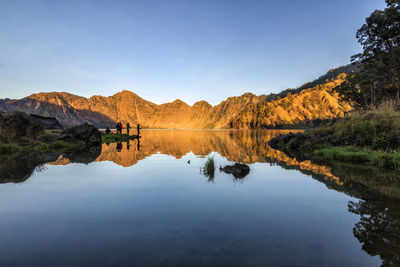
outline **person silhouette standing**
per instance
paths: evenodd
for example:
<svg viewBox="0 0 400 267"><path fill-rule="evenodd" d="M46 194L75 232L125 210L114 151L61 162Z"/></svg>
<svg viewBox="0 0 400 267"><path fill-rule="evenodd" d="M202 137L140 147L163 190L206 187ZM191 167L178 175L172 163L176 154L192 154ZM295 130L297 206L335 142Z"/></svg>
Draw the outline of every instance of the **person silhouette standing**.
<svg viewBox="0 0 400 267"><path fill-rule="evenodd" d="M121 134L122 134L122 124L120 121L118 124L118 133Z"/></svg>
<svg viewBox="0 0 400 267"><path fill-rule="evenodd" d="M127 132L128 136L129 134L129 132L131 127L129 123L129 121L126 126Z"/></svg>
<svg viewBox="0 0 400 267"><path fill-rule="evenodd" d="M139 124L137 124L137 135L139 138L140 134L140 130L141 128Z"/></svg>
<svg viewBox="0 0 400 267"><path fill-rule="evenodd" d="M116 147L118 152L121 152L122 148L122 144L120 141L118 144L117 142L117 147Z"/></svg>

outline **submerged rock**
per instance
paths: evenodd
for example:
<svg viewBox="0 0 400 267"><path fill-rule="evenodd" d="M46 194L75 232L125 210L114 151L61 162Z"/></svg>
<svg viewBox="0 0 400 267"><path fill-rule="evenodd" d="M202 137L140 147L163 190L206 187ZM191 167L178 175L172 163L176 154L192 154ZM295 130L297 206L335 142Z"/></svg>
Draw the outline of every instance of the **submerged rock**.
<svg viewBox="0 0 400 267"><path fill-rule="evenodd" d="M236 163L233 165L228 165L220 169L222 171L228 174L232 174L235 178L240 179L244 178L245 177L249 174L250 170L249 166L245 165L247 164Z"/></svg>

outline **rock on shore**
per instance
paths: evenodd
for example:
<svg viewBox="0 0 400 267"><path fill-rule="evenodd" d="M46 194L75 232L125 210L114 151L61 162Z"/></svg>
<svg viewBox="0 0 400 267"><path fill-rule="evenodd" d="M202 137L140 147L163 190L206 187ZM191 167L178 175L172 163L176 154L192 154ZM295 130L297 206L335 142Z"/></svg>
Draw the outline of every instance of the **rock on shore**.
<svg viewBox="0 0 400 267"><path fill-rule="evenodd" d="M95 127L86 123L79 126L76 126L65 130L62 135L59 139L69 142L83 141L86 145L87 146L94 146L101 145L101 134L99 130Z"/></svg>
<svg viewBox="0 0 400 267"><path fill-rule="evenodd" d="M46 143L50 143L56 140L63 140L69 143L82 142L87 146L97 146L101 145L101 132L95 127L87 123L64 130L63 128L56 118L51 118L34 115L29 115L22 112L0 112L0 143L7 144L7 143L32 144L43 142Z"/></svg>
<svg viewBox="0 0 400 267"><path fill-rule="evenodd" d="M11 143L15 142L19 143L24 142L29 142L37 139L39 135L43 133L44 129L42 125L34 121L31 116L25 113L21 112L0 112L0 143Z"/></svg>

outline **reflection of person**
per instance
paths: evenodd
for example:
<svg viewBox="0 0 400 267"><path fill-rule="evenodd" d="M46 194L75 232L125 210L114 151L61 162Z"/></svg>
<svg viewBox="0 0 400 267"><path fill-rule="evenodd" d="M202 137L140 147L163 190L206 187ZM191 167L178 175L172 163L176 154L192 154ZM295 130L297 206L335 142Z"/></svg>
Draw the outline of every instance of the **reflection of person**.
<svg viewBox="0 0 400 267"><path fill-rule="evenodd" d="M127 132L128 136L129 135L130 127L131 129L129 122L128 122L126 126Z"/></svg>
<svg viewBox="0 0 400 267"><path fill-rule="evenodd" d="M140 140L141 139L137 138L137 150L140 151Z"/></svg>
<svg viewBox="0 0 400 267"><path fill-rule="evenodd" d="M130 144L129 139L128 139L126 147L127 147L127 150L131 149L130 148Z"/></svg>
<svg viewBox="0 0 400 267"><path fill-rule="evenodd" d="M122 148L122 143L120 142L118 143L117 144L117 151L120 152L121 152Z"/></svg>
<svg viewBox="0 0 400 267"><path fill-rule="evenodd" d="M140 136L140 130L141 128L139 124L137 124L137 136Z"/></svg>

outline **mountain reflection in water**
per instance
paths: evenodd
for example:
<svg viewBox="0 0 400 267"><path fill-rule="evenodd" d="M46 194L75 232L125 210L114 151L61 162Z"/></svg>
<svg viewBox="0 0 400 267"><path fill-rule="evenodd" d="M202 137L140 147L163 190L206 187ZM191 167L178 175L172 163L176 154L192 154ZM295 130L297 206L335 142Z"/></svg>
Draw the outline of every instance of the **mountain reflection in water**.
<svg viewBox="0 0 400 267"><path fill-rule="evenodd" d="M179 159L191 152L200 157L205 157L211 153L216 152L231 162L240 162L245 164L260 163L268 163L288 166L292 166L301 170L308 171L325 176L325 179L332 180L341 185L340 179L331 173L330 167L314 164L309 160L300 162L293 158L288 157L285 153L271 148L267 143L273 137L290 132L285 130L275 131L219 131L157 130L148 130L143 132L140 142L140 150L138 148L136 140L128 142L103 144L101 155L94 161L111 161L123 167L129 167L134 165L143 159L157 153L169 155ZM61 155L59 159L49 164L68 164L70 161Z"/></svg>
<svg viewBox="0 0 400 267"><path fill-rule="evenodd" d="M128 167L149 156L158 153L171 155L178 159L191 152L198 156L204 157L215 151L230 162L241 162L246 164L259 163L265 163L276 164L286 169L294 169L302 172L325 184L328 188L339 191L360 199L358 202L349 202L349 211L356 214L360 215L360 221L354 226L354 235L363 245L363 249L372 256L379 255L383 261L383 266L400 266L400 175L396 172L388 172L369 166L359 166L338 164L329 166L316 164L308 160L302 162L288 156L282 152L271 148L267 142L272 138L289 131L177 131L149 130L143 132L143 137L140 141L140 150L137 149L137 142L123 143L121 151L118 153L117 144L103 144L101 155L95 161L111 161L121 166ZM61 157L54 164L60 163L65 164L65 159Z"/></svg>
<svg viewBox="0 0 400 267"><path fill-rule="evenodd" d="M348 211L360 217L353 230L354 237L362 244L363 250L372 256L380 256L383 266L400 266L400 176L398 171L387 171L370 166L363 166L335 163L327 165L310 161L300 161L272 148L267 144L269 139L289 131L191 131L147 130L142 132L142 139L128 142L107 144L103 144L100 152L79 155L49 154L38 158L0 159L0 183L23 182L31 176L37 166L46 162L50 165L67 165L75 162L87 164L92 161L100 162L109 161L124 167L133 166L142 160L155 154L165 154L179 159L192 152L197 158L205 158L211 154L217 154L230 162L239 162L250 165L256 163L264 163L272 165L277 165L287 170L296 170L324 184L331 190L335 190L355 198L348 203Z"/></svg>

